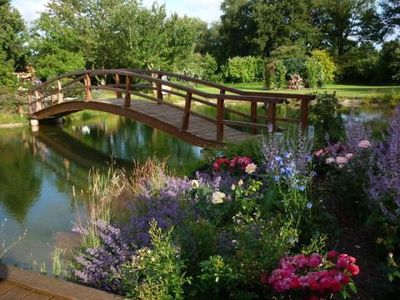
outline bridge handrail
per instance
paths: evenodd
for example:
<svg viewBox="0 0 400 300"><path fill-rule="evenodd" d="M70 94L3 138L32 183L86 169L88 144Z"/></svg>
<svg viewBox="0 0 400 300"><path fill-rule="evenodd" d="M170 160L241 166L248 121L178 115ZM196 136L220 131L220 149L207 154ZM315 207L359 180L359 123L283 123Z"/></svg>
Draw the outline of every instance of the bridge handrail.
<svg viewBox="0 0 400 300"><path fill-rule="evenodd" d="M267 125L261 125L257 123L259 118L266 119L275 129L275 124L277 120L292 122L294 121L301 122L303 130L307 127L308 110L309 102L316 97L312 95L288 94L262 92L244 91L217 83L208 82L208 81L174 73L154 70L120 69L103 69L101 70L83 70L67 73L53 78L27 91L28 97L28 102L30 107L39 103L39 109L43 108L42 101L51 96L52 104L54 104L53 97L58 92L58 102L62 102L63 92L73 88L73 84L83 80L85 83L86 101L90 101L92 97L91 89L106 89L115 91L117 94L117 98L122 98L122 93L125 93L125 107L130 107L131 99L131 94L143 97L147 99L163 103L163 91L185 98L185 106L184 108L168 103L165 104L178 107L184 111L182 123L182 130L188 130L190 114L199 115L191 110L191 103L194 101L216 108L217 112L216 119L212 121L217 124L217 141L223 140L223 129L224 125L235 125L251 127L254 133L257 133L257 128L265 128ZM288 98L301 101L301 112L299 120L281 118L277 118L276 113L276 105L283 102ZM224 100L233 101L245 101L251 103L251 115L224 106ZM214 93L206 92L193 87L184 85L170 80L163 80L164 75L183 81L200 84L209 87L219 89L220 94ZM106 85L92 86L92 77L103 76L110 76L114 76L115 84ZM243 117L250 118L250 122L242 122L238 121L224 120L224 114L225 110ZM266 115L262 117L257 115L257 102L268 104L268 110ZM153 97L143 93L135 92L134 87L137 91L140 85L141 89L146 88L151 89L157 92L157 96ZM150 85L138 84L131 84L132 78L142 80L150 83ZM73 79L62 86L61 85L61 80L67 78ZM119 76L125 76L125 83L120 83ZM32 99L32 93L35 93L37 99ZM216 103L205 100L210 99L217 100ZM57 82L57 88L51 85ZM203 118L211 120L208 116ZM50 86L52 89L45 89Z"/></svg>

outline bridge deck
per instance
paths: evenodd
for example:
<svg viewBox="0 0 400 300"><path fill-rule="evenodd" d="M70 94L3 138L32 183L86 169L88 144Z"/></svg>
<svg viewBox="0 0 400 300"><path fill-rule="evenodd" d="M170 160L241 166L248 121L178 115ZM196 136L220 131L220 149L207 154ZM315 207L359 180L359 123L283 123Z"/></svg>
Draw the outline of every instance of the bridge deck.
<svg viewBox="0 0 400 300"><path fill-rule="evenodd" d="M183 109L169 104L159 104L156 102L138 99L131 99L131 107L124 107L124 99L96 99L88 102L78 101L73 101L65 102L51 106L35 113L37 119L43 119L70 111L70 112L85 109L104 111L128 117L144 123L148 125L165 131L192 144L204 145L211 144L218 144L216 133L216 123L195 115L190 114L188 129L185 131L181 130L182 120L184 113ZM228 126L224 126L224 142L228 143L232 143L251 138L252 134L240 131Z"/></svg>
<svg viewBox="0 0 400 300"><path fill-rule="evenodd" d="M180 128L182 124L182 120L184 112L181 110L175 107L163 104L157 104L156 102L143 100L137 100L135 99L131 101L131 109L160 120L177 128ZM216 134L216 125L212 122L191 114L189 121L189 127L187 131L195 136L205 140L215 141L217 139ZM224 138L226 142L233 142L250 138L250 134L232 128L224 125ZM108 103L123 106L124 100L122 99L96 99L95 101Z"/></svg>
<svg viewBox="0 0 400 300"><path fill-rule="evenodd" d="M16 268L11 266L1 265L0 268L0 300L68 300L122 300L121 297L91 288L79 285L73 283L44 276L37 273Z"/></svg>

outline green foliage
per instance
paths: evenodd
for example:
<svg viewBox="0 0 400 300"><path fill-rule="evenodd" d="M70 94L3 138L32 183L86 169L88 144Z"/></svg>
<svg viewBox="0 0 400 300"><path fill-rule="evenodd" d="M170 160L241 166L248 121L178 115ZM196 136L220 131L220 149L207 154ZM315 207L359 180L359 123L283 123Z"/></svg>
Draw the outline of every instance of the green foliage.
<svg viewBox="0 0 400 300"><path fill-rule="evenodd" d="M67 53L79 53L83 55L86 67L95 68L113 68L120 67L161 69L174 71L183 69L194 51L198 34L198 20L185 17L181 18L174 14L168 17L165 7L156 5L149 9L136 0L101 1L91 0L80 1L68 0L52 0L48 5L49 9L42 13L32 30L33 61L45 65L46 57L60 57L63 50ZM51 68L46 74L58 72ZM79 65L82 59L78 59Z"/></svg>
<svg viewBox="0 0 400 300"><path fill-rule="evenodd" d="M341 106L335 94L323 93L325 94L318 94L314 104L311 109L310 119L315 128L315 147L318 148L326 146L327 141L333 143L343 139L344 135L344 125L341 113Z"/></svg>
<svg viewBox="0 0 400 300"><path fill-rule="evenodd" d="M382 0L381 2L380 0L381 7L383 11L383 17L385 21L385 23L388 27L389 31L392 32L397 28L400 26L400 10L399 5L397 0Z"/></svg>
<svg viewBox="0 0 400 300"><path fill-rule="evenodd" d="M262 58L248 56L246 57L235 57L230 59L224 67L224 74L225 80L229 82L244 83L248 83L262 80L264 67L264 62Z"/></svg>
<svg viewBox="0 0 400 300"><path fill-rule="evenodd" d="M367 83L376 82L380 80L377 76L378 64L380 54L376 49L374 45L370 43L365 43L357 47L353 47L345 54L341 58L338 62L337 76L340 82L349 83Z"/></svg>
<svg viewBox="0 0 400 300"><path fill-rule="evenodd" d="M0 60L2 63L0 66L0 86L5 85L3 86L15 87L17 82L17 77L12 73L14 72L13 61L9 60L6 60L5 55L5 53L0 51Z"/></svg>
<svg viewBox="0 0 400 300"><path fill-rule="evenodd" d="M281 60L277 60L277 61L274 60L272 61L266 65L265 70L264 78L265 80L265 86L267 89L278 88L276 89L283 88L286 84L286 72L287 74L286 68L284 64Z"/></svg>
<svg viewBox="0 0 400 300"><path fill-rule="evenodd" d="M380 56L379 63L379 73L381 82L400 83L400 39L388 42L383 45Z"/></svg>
<svg viewBox="0 0 400 300"><path fill-rule="evenodd" d="M0 61L4 61L9 63L13 69L24 69L25 65L25 59L26 51L24 45L26 38L25 27L24 22L19 12L14 8L10 5L10 1L2 1L0 5ZM2 74L0 74L0 82L1 78Z"/></svg>
<svg viewBox="0 0 400 300"><path fill-rule="evenodd" d="M193 53L189 59L189 60L185 66L183 66L182 73L188 76L210 81L218 81L217 71L218 67L217 63L214 57L209 54L202 55L198 53Z"/></svg>
<svg viewBox="0 0 400 300"><path fill-rule="evenodd" d="M185 266L183 262L180 258L180 249L173 245L172 238L172 229L167 232L163 232L157 225L157 222L152 221L149 233L152 241L152 249L143 248L138 251L137 256L133 258L133 261L124 265L122 272L124 275L122 278L122 284L126 292L127 296L136 299L151 299L155 300L162 299L183 299L184 290L183 289L184 285L190 282L190 278L185 275L183 270Z"/></svg>
<svg viewBox="0 0 400 300"><path fill-rule="evenodd" d="M312 57L308 57L310 58L307 58L305 66L306 66L307 74L307 81L309 88L313 88L314 89L322 86L323 71L322 66L317 60Z"/></svg>
<svg viewBox="0 0 400 300"><path fill-rule="evenodd" d="M36 72L38 77L45 80L58 75L68 72L85 69L85 62L84 58L82 54L78 52L71 52L67 50L59 50L51 54L47 54L38 58L36 62Z"/></svg>
<svg viewBox="0 0 400 300"><path fill-rule="evenodd" d="M333 83L334 79L334 75L336 70L336 66L334 61L330 54L329 54L327 50L315 50L311 52L311 57L316 60L320 64L322 69L321 71L322 75L319 77L321 77L321 81L320 85L322 86L326 84Z"/></svg>

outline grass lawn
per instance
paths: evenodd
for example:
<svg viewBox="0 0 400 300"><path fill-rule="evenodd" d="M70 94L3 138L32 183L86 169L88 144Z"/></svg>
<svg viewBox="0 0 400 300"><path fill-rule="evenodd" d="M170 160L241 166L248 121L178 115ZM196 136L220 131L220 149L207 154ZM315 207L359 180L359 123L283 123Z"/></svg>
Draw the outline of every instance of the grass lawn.
<svg viewBox="0 0 400 300"><path fill-rule="evenodd" d="M257 83L235 84L226 84L229 86L245 90L254 91L267 91L279 93L298 93L302 94L317 93L322 93L326 92L331 93L336 92L340 98L356 98L360 99L365 98L378 98L388 94L390 95L395 94L400 95L400 86L376 86L354 85L350 85L336 84L328 85L321 89L311 89L305 88L301 90L280 89L278 90L264 90L262 81ZM202 86L199 86L200 89L209 92L215 93L216 89L206 87Z"/></svg>
<svg viewBox="0 0 400 300"><path fill-rule="evenodd" d="M4 112L0 112L0 125L6 124L19 123L27 123L27 119L26 117L22 117L17 114L10 113Z"/></svg>

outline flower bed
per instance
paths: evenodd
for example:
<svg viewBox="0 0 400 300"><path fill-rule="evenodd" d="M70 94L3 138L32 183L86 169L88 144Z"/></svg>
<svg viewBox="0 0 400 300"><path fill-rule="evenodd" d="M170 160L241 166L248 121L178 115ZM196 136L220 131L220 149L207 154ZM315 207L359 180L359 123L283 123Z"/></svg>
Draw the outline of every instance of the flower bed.
<svg viewBox="0 0 400 300"><path fill-rule="evenodd" d="M400 161L398 148L393 145L398 137L400 110L394 117L386 142L374 142L360 124L350 124L347 129L347 139L312 152L312 142L304 135L286 136L269 135L260 147L261 157L249 157L242 153L213 155L207 167L188 178L169 177L158 170L154 176L148 171L145 177L135 176L134 184L119 185L118 193L130 199L123 207L124 218L112 217L106 220L98 217L90 219L89 223L78 228L83 237L82 246L63 264L70 279L135 299L201 299L205 298L260 299L329 299L334 295L348 297L357 291L352 277L359 276L360 268L352 254L340 254L333 250L327 251L327 235L334 236L331 227L326 227L325 217L329 212L321 198L325 198L339 206L346 205L351 213L356 210L360 219L366 214L378 215L378 226L398 226L398 188L395 184L399 177L394 168ZM395 261L400 247L394 242L390 243L383 237L390 259L390 273L394 281L399 271ZM120 182L133 182L127 178L120 178Z"/></svg>

